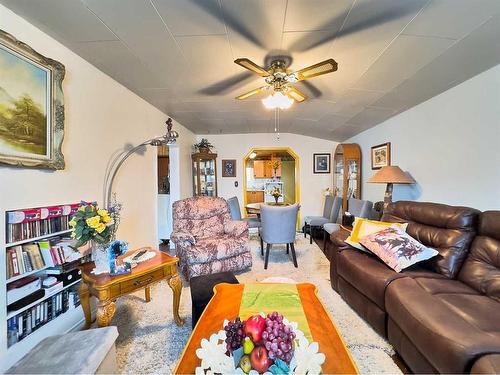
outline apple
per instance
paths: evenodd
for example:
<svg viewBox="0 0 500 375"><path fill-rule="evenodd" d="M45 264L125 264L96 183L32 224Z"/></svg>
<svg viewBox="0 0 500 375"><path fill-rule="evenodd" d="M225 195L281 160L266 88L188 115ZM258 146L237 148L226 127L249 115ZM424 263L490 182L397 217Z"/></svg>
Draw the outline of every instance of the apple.
<svg viewBox="0 0 500 375"><path fill-rule="evenodd" d="M250 355L250 361L252 368L260 373L266 372L271 364L272 364L272 360L269 358L267 350L262 346L256 346Z"/></svg>
<svg viewBox="0 0 500 375"><path fill-rule="evenodd" d="M260 315L254 315L246 320L244 328L244 333L251 338L254 343L259 343L262 339L262 334L266 327L266 322L265 318Z"/></svg>

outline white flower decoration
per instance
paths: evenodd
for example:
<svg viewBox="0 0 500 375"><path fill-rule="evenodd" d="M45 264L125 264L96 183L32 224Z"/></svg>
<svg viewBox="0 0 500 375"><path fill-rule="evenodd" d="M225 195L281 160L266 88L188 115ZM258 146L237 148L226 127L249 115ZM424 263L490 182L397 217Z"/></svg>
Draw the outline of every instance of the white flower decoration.
<svg viewBox="0 0 500 375"><path fill-rule="evenodd" d="M201 348L197 349L196 352L197 357L201 359L201 371L210 368L213 373L229 373L234 372L234 363L232 357L226 355L226 346L223 341L221 344L217 334L212 334L209 340L203 339L201 341Z"/></svg>
<svg viewBox="0 0 500 375"><path fill-rule="evenodd" d="M293 371L294 374L309 374L307 375L320 374L321 372L321 366L325 360L325 355L322 353L318 353L319 349L319 344L316 342L309 344L306 338L299 340L299 343L296 347L294 353L294 357L291 362L290 367Z"/></svg>

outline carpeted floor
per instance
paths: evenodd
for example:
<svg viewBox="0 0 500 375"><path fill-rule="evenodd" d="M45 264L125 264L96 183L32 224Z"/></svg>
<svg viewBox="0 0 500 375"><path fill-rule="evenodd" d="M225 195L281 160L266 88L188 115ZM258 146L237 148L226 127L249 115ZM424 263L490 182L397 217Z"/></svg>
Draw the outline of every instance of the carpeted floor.
<svg viewBox="0 0 500 375"><path fill-rule="evenodd" d="M253 235L250 244L253 256L253 266L251 270L238 274L237 277L241 283L246 283L260 281L266 278L279 276L291 278L298 282L310 282L317 286L319 296L329 311L346 343L361 373L402 373L392 358L394 352L391 346L368 326L341 298L330 286L329 275L329 262L315 243L311 244L302 235L298 235L296 243L297 257L299 268L294 267L283 246L274 248L270 256L268 269L264 270L257 237ZM191 332L191 304L189 286L185 281L182 292L180 314L187 319L183 327L176 326L172 317L172 292L166 283L157 284L152 290L152 301L145 304L143 291L121 298L117 304L117 311L113 322L118 328L120 334L117 343L117 355L119 370L123 373L171 373Z"/></svg>

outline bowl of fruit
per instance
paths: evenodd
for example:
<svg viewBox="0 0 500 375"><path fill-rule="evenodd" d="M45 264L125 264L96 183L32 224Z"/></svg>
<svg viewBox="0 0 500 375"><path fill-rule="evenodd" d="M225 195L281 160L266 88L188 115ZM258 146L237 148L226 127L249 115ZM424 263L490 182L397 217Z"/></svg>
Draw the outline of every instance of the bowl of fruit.
<svg viewBox="0 0 500 375"><path fill-rule="evenodd" d="M196 370L196 374L247 374L251 375L264 374L320 374L325 355L319 352L319 346L317 342L310 342L299 328L297 322L290 322L281 314L277 312L267 314L261 313L250 317L246 320L242 320L238 317L231 321L225 320L221 331L211 335L209 339L202 339L200 348L196 350L197 357L201 359L201 364Z"/></svg>

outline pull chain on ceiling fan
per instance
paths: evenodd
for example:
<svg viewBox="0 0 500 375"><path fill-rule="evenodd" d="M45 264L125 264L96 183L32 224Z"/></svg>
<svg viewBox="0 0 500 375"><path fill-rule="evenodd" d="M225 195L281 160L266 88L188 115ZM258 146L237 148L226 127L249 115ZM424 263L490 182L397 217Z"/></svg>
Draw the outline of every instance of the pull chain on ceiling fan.
<svg viewBox="0 0 500 375"><path fill-rule="evenodd" d="M265 85L236 97L240 101L264 92L273 91L270 95L262 100L265 107L271 109L275 108L286 109L290 107L294 101L301 102L307 99L307 96L291 84L336 71L338 66L334 59L329 59L294 72L288 71L285 60L277 59L272 61L269 68L266 70L253 62L247 58L239 58L233 62L264 78L267 85Z"/></svg>

